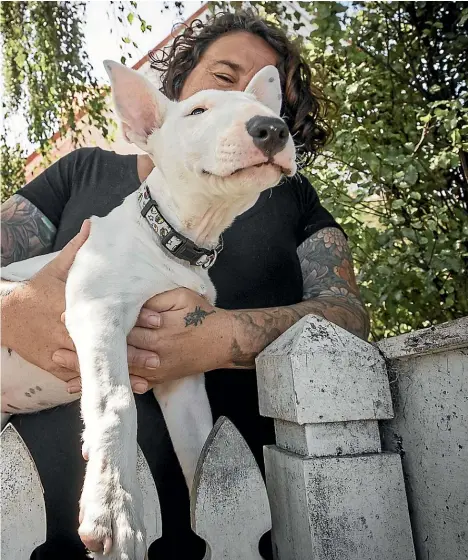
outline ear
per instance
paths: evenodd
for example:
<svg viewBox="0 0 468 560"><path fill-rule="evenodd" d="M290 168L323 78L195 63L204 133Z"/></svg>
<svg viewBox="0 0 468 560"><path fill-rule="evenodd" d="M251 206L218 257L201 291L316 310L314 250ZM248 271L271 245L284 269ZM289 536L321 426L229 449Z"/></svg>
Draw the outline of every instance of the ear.
<svg viewBox="0 0 468 560"><path fill-rule="evenodd" d="M147 152L147 140L153 131L162 125L168 108L171 103L150 81L141 74L118 63L110 60L105 60L104 65L110 79L114 102L117 114L121 120L124 136L128 140Z"/></svg>
<svg viewBox="0 0 468 560"><path fill-rule="evenodd" d="M270 65L261 69L252 79L244 92L253 94L257 99L259 101L274 111L278 116L280 113L282 102L282 94L279 73L275 66Z"/></svg>

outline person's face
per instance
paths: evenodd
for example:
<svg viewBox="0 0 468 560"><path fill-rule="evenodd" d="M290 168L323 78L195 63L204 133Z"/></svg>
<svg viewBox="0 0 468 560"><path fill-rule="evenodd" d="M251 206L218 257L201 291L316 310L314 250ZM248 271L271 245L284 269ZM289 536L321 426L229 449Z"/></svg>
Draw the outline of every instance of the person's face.
<svg viewBox="0 0 468 560"><path fill-rule="evenodd" d="M214 89L223 90L244 91L255 74L264 67L270 65L277 66L277 52L261 38L248 32L239 31L227 34L214 41L207 49L196 66L185 80L179 99L181 101L202 90Z"/></svg>

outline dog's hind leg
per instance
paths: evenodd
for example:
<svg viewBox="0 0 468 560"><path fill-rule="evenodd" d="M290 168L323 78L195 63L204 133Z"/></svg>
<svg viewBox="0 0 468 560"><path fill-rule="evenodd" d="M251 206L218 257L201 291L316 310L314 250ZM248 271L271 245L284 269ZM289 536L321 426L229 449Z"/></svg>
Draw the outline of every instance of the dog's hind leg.
<svg viewBox="0 0 468 560"><path fill-rule="evenodd" d="M204 374L198 374L174 381L164 383L156 386L154 393L161 407L172 442L183 472L189 491L191 491L198 459L204 444L213 426L212 414L205 387Z"/></svg>
<svg viewBox="0 0 468 560"><path fill-rule="evenodd" d="M70 395L67 391L67 383L35 365L28 362L15 352L5 347L1 347L1 395L2 399L1 406L2 412L7 412L11 414L30 413L51 408L77 400L79 395Z"/></svg>

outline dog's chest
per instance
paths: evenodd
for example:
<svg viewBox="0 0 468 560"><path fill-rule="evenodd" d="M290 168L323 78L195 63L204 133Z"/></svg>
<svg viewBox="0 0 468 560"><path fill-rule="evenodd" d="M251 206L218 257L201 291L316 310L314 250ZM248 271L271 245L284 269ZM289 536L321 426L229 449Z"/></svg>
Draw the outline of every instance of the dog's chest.
<svg viewBox="0 0 468 560"><path fill-rule="evenodd" d="M216 294L214 286L209 277L207 271L200 267L190 266L170 256L159 246L154 245L153 248L155 255L154 263L157 263L155 273L158 277L158 284L162 285L167 282L172 285L166 289L178 287L185 287L203 296L212 303L215 303Z"/></svg>
<svg viewBox="0 0 468 560"><path fill-rule="evenodd" d="M161 245L157 237L143 217L135 211L135 205L129 196L122 205L103 218L93 217L90 238L80 251L77 260L80 264L80 269L92 274L95 280L94 285L104 287L106 291L114 289L121 293L139 294L143 297L149 297L165 291L179 287L185 287L207 298L211 303L215 302L216 293L207 271L201 267L191 265L170 255Z"/></svg>

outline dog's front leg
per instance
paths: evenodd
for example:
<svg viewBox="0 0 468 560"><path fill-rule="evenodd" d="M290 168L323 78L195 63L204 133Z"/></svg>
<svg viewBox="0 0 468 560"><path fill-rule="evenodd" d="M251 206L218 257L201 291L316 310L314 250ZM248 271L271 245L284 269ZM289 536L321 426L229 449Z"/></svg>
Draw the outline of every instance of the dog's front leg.
<svg viewBox="0 0 468 560"><path fill-rule="evenodd" d="M72 306L67 307L66 324L75 345L79 360L82 382L82 413L85 426L83 437L83 448L88 460L84 485L80 505L80 524L79 533L84 543L93 551L103 551L108 559L144 560L146 551L146 544L141 493L136 476L137 446L137 420L135 404L129 380L126 345L126 333L129 319L128 306L122 305L118 300L90 299L78 297ZM100 553L94 557L102 558Z"/></svg>
<svg viewBox="0 0 468 560"><path fill-rule="evenodd" d="M185 378L157 385L153 391L160 405L173 445L190 492L191 490L198 460L204 444L213 426L211 409L206 392L204 374L190 376Z"/></svg>

